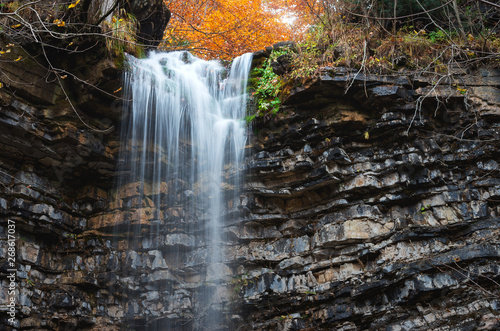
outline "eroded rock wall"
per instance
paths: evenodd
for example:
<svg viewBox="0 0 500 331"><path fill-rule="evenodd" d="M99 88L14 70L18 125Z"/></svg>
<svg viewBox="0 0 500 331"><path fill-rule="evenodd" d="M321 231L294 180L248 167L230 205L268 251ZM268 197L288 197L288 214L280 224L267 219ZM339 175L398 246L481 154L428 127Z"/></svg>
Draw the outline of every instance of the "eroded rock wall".
<svg viewBox="0 0 500 331"><path fill-rule="evenodd" d="M359 75L339 68L324 68L320 80L305 89L296 90L288 100L284 116L254 128L252 156L248 158L247 195L243 202L249 214L228 230L233 238L232 260L239 266L242 277L237 279L239 296L243 301L239 310L253 330L492 330L500 328L499 295L499 167L500 71L484 69L478 79L464 75L442 80L442 85L432 85L441 77L388 77ZM456 89L465 85L466 94Z"/></svg>
<svg viewBox="0 0 500 331"><path fill-rule="evenodd" d="M486 69L477 76L456 76L457 81L434 86L435 77L356 77L346 94L355 73L326 67L319 82L294 92L285 105L284 116L253 126L246 166L246 184L240 201L231 201L227 211L229 221L223 231L228 241L226 264L220 266L228 276L223 280L213 278L214 271L203 269L207 253L203 228L188 217L182 205L172 206L165 217L165 229L157 240L162 248L156 249L147 232L153 217L151 199L146 195L142 212L127 207L139 195L137 182L114 189L119 143L121 102L114 97L120 85L120 74L113 64L98 57L68 59L98 90L68 78L64 86L72 105L44 65L35 64L3 67L1 71L15 78L0 91L0 234L0 271L6 275L8 244L6 238L8 219L16 223L17 272L20 329L40 330L141 330L148 325L163 331L167 326L174 330L203 329L203 306L197 295L207 290L223 298L224 325L245 330L433 330L498 329L498 263L499 163L500 73ZM140 244L132 250L127 241L130 224L141 228ZM172 191L168 180L156 194L177 194L189 199L190 190ZM7 300L8 282L2 277L1 301ZM461 94L453 84L466 85L467 95ZM182 261L174 260L172 252L182 252Z"/></svg>
<svg viewBox="0 0 500 331"><path fill-rule="evenodd" d="M2 287L0 293L2 305L9 300L7 270L11 268L6 259L9 246L7 240L8 224L15 224L17 284L17 326L21 329L46 330L80 330L104 323L101 311L108 299L106 272L112 270L109 239L91 231L88 220L93 215L108 209L109 191L112 186L119 141L118 136L121 112L120 102L111 94L120 84L120 73L111 61L86 55L65 58L75 65L72 69L87 75L85 83L68 77L60 84L42 56L28 54L18 47L11 51L26 60L16 62L4 62L0 64L3 87L0 91L0 261ZM1 328L14 329L7 320L6 307L2 306Z"/></svg>

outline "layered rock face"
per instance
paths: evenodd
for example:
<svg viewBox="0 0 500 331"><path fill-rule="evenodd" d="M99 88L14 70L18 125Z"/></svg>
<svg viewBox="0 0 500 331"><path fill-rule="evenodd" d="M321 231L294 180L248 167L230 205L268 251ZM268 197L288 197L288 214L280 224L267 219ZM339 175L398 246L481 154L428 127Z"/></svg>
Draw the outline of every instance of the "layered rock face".
<svg viewBox="0 0 500 331"><path fill-rule="evenodd" d="M14 79L1 90L0 131L0 272L7 273L7 220L15 221L18 294L18 328L37 330L118 330L151 328L178 330L203 329L203 304L197 301L198 294L208 290L222 297L220 308L227 318L223 326L252 330L438 330L495 329L499 327L498 219L500 194L498 175L500 99L500 73L485 69L479 77L459 76L456 81L433 85L437 78L365 77L340 69L325 68L320 81L296 92L288 99L284 117L254 126L251 136L244 191L240 201L231 201L226 211L231 217L223 232L228 241L225 263L220 265L227 277L222 280L211 277L217 272L204 269L205 250L202 226L187 218L182 205L170 206L160 239L147 235L153 217L151 197L145 197L143 210L131 210L128 205L139 195L137 182L115 188L122 103L113 96L118 89L120 74L109 61L83 56L69 63L99 89L67 79L64 92L56 81L46 78L46 66L19 64L2 65L2 71ZM158 194L176 194L181 202L196 193L185 189L173 192L167 179ZM140 244L132 249L128 246L130 226L141 228ZM2 277L1 304L8 300L8 281ZM467 85L466 96L458 91L454 84ZM152 249L152 240L160 241L162 249ZM2 316L1 327L11 328ZM172 259L180 251L182 260Z"/></svg>
<svg viewBox="0 0 500 331"><path fill-rule="evenodd" d="M26 60L18 62L3 62L1 66L3 87L0 91L1 108L0 113L0 215L1 219L0 270L3 276L13 267L7 262L8 242L8 224L15 224L17 302L16 327L35 330L54 329L80 330L100 322L98 301L104 300L97 289L105 287L106 265L102 266L104 256L109 253L109 241L89 231L89 216L108 209L108 192L112 185L115 168L121 107L112 94L119 84L120 75L112 62L85 54L65 58L73 67L73 72L86 78L85 84L67 77L60 85L41 56L31 56L16 48L12 51ZM2 276L1 300L3 306L9 299L7 280ZM2 313L1 327L11 329L7 314Z"/></svg>
<svg viewBox="0 0 500 331"><path fill-rule="evenodd" d="M255 128L252 156L248 160L247 196L243 202L249 214L229 229L233 239L232 258L243 272L237 291L243 302L239 310L253 330L492 330L500 328L499 301L499 160L500 72L492 70L483 70L480 78L473 80L467 75L442 80L443 85L433 85L440 77L386 77L357 75L339 68L325 68L319 81L308 88L295 91L289 99L285 117ZM465 84L467 92L456 90Z"/></svg>

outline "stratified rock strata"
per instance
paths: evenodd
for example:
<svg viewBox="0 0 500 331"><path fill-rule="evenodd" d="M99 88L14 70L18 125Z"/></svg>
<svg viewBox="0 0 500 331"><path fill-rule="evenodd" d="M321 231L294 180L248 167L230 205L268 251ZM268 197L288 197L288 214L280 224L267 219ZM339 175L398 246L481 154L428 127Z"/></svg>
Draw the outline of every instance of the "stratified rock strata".
<svg viewBox="0 0 500 331"><path fill-rule="evenodd" d="M454 76L446 80L433 77L397 77L365 76L340 68L324 68L320 80L306 88L296 88L286 103L280 117L253 126L246 166L245 194L226 207L230 220L223 230L228 241L226 262L214 267L224 271L225 279L219 279L220 271L203 269L206 255L203 224L187 213L179 203L168 207L165 215L155 215L154 194L170 195L177 202L202 193L170 178L142 201L143 209L131 209L139 195L139 183L128 183L113 190L117 173L121 104L111 96L119 87L119 72L107 60L94 59L90 67L80 67L102 91L90 89L80 94L81 86L69 80L65 82L75 109L71 107L57 82L41 80L43 68L8 67L5 72L20 78L0 91L0 273L7 274L7 220L15 221L19 295L18 326L25 330L143 330L147 325L176 330L203 329L202 320L195 320L193 310L203 308L196 295L208 290L224 298L221 304L228 326L245 330L490 330L499 329L499 209L500 194L499 163L500 72L484 69L475 76ZM141 229L136 249L130 250L126 239L131 226ZM147 229L160 218L162 226L161 236L151 239ZM1 303L7 299L7 280L2 276ZM182 261L171 259L173 250L183 253ZM454 84L467 89L465 96ZM0 329L8 323L3 316Z"/></svg>
<svg viewBox="0 0 500 331"><path fill-rule="evenodd" d="M492 330L500 328L499 301L500 258L499 241L499 120L500 72L485 69L482 77L450 77L437 87L430 84L441 77L388 77L356 75L340 68L324 68L320 79L306 89L298 89L289 97L283 116L254 128L256 135L252 137L253 155L248 158L247 194L243 202L248 214L227 229L233 240L232 257L245 282L236 290L243 301L239 311L253 330ZM454 84L462 84L467 81L467 92L464 96Z"/></svg>

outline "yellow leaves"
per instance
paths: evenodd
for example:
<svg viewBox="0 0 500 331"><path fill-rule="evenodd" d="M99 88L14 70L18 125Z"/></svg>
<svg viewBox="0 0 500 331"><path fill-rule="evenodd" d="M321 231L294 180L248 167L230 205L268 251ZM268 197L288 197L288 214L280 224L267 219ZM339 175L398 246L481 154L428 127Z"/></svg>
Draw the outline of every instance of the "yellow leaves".
<svg viewBox="0 0 500 331"><path fill-rule="evenodd" d="M458 92L462 94L466 94L467 90L466 88L461 88L458 84L454 84L451 86L455 87Z"/></svg>
<svg viewBox="0 0 500 331"><path fill-rule="evenodd" d="M113 24L118 23L116 22L120 23L124 21L124 20L123 18L117 19L114 15L111 20Z"/></svg>
<svg viewBox="0 0 500 331"><path fill-rule="evenodd" d="M21 26L21 24L17 24L10 26L13 28L17 28Z"/></svg>
<svg viewBox="0 0 500 331"><path fill-rule="evenodd" d="M278 11L271 11L267 10L269 3L263 0L219 0L209 4L205 1L197 0L190 1L170 0L168 4L170 10L175 14L172 18L165 36L165 42L167 46L176 46L198 50L203 50L202 56L206 58L216 58L229 59L246 52L257 51L282 40L290 40L292 33L288 26L282 24Z"/></svg>
<svg viewBox="0 0 500 331"><path fill-rule="evenodd" d="M0 55L2 55L6 54L11 53L11 51L10 47L16 46L14 44L10 43L9 44L5 46L8 47L4 50L0 50ZM13 60L15 62L20 61L22 58L23 57L19 55L17 59Z"/></svg>
<svg viewBox="0 0 500 331"><path fill-rule="evenodd" d="M65 22L58 19L56 19L52 22L55 24L59 27L63 27L65 26Z"/></svg>
<svg viewBox="0 0 500 331"><path fill-rule="evenodd" d="M119 88L112 93L116 93L122 90L122 87Z"/></svg>
<svg viewBox="0 0 500 331"><path fill-rule="evenodd" d="M81 0L77 0L76 2L69 5L68 8L69 9L76 7L80 1Z"/></svg>
<svg viewBox="0 0 500 331"><path fill-rule="evenodd" d="M453 84L452 86L456 88L457 91L463 95L465 95L467 91L467 89L466 88L462 88L457 84Z"/></svg>
<svg viewBox="0 0 500 331"><path fill-rule="evenodd" d="M364 135L364 139L367 140L369 140L370 136L369 132L367 131L365 131Z"/></svg>
<svg viewBox="0 0 500 331"><path fill-rule="evenodd" d="M3 88L3 84L4 83L0 82L0 89Z"/></svg>
<svg viewBox="0 0 500 331"><path fill-rule="evenodd" d="M62 79L68 78L67 77L67 75L64 75L59 77Z"/></svg>

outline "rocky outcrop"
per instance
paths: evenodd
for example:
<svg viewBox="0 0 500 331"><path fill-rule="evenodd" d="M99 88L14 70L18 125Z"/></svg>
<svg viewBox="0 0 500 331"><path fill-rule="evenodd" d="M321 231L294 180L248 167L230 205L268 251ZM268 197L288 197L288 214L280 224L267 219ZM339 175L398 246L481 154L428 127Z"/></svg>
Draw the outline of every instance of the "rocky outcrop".
<svg viewBox="0 0 500 331"><path fill-rule="evenodd" d="M42 51L39 41L29 44L29 39L20 33L11 40L3 34L0 46L4 51L0 67L0 265L1 285L0 293L1 329L64 330L121 329L123 312L113 303L126 300L115 285L121 257L115 248L112 231L100 232L94 230L91 220L104 212L109 213L118 157L119 137L122 114L120 59L110 58L105 49L104 41L94 36L77 38L73 42L47 39ZM5 278L16 268L16 309L14 326L8 319L11 280ZM34 5L44 15L43 9L60 8L58 3L38 2ZM160 23L151 32L158 38L157 30L164 30ZM6 257L12 257L12 247L15 247L15 265ZM143 16L140 21L155 19ZM15 240L8 240L14 231ZM79 5L88 6L90 2L86 1ZM66 19L72 23L76 16ZM32 34L37 41L40 36ZM67 9L67 3L62 8Z"/></svg>
<svg viewBox="0 0 500 331"><path fill-rule="evenodd" d="M240 312L250 329L265 330L492 330L500 327L499 298L499 202L498 175L500 71L484 70L478 79L465 76L443 77L440 85L432 85L441 77L389 77L357 75L342 68L323 68L321 78L309 87L296 89L288 99L284 117L253 128L256 134L252 139L253 153L248 159L247 195L243 201L248 214L228 229L233 238L232 259L241 271L238 292L242 301Z"/></svg>
<svg viewBox="0 0 500 331"><path fill-rule="evenodd" d="M148 325L158 329L189 330L203 328L203 314L193 314L203 305L198 294L206 291L223 298L220 308L226 319L225 325L244 330L450 330L476 329L493 330L499 328L499 165L500 73L485 69L476 76L430 77L403 77L362 76L342 68L324 68L320 79L311 86L294 90L284 107L282 117L253 126L246 165L246 184L240 201L231 201L226 211L228 222L223 231L228 241L225 264L214 266L226 275L220 279L218 270L204 270L204 230L189 219L181 205L172 206L162 218L168 221L159 238L150 239L147 232L154 215L151 197L145 196L142 211L127 208L138 195L138 183L126 183L115 189L122 108L117 95L120 74L113 63L87 54L68 58L63 65L75 68L86 83L67 77L62 84L48 78L43 59L31 62L0 63L2 73L12 79L0 91L0 273L8 274L8 219L16 226L18 328L29 330L141 330ZM155 194L184 195L183 200L195 193L167 180ZM135 248L129 247L128 226L142 229ZM8 299L8 281L2 276L1 304ZM182 260L174 260L172 252L182 252ZM160 240L162 249L153 248L152 240ZM86 89L87 82L99 87ZM9 324L2 316L2 327ZM187 235L187 227L196 229Z"/></svg>
<svg viewBox="0 0 500 331"><path fill-rule="evenodd" d="M149 47L154 47L158 46L162 39L165 28L170 20L171 14L163 1L132 1L134 2L127 3L130 7L129 11L136 17L139 23L139 41Z"/></svg>
<svg viewBox="0 0 500 331"><path fill-rule="evenodd" d="M0 234L0 271L4 277L11 267L6 259L9 246L7 240L7 224L15 224L15 235L18 309L16 315L18 328L40 330L49 329L80 330L101 323L97 303L105 299L97 290L106 287L105 273L94 272L110 251L108 239L89 232L88 220L91 215L108 209L109 190L112 186L117 154L119 117L121 113L119 102L107 94L118 74L112 62L85 56L86 65L77 69L93 71L84 85L68 78L60 85L41 58L32 57L15 48L13 52L17 53L27 60L1 64L3 87L0 91L0 138L2 142L0 149ZM0 294L2 305L10 298L6 280L3 276ZM2 313L1 325L9 325L6 314ZM78 93L85 93L85 97L75 98ZM69 104L64 92L71 96ZM78 64L83 58L73 58ZM7 311L5 306L0 306L3 311Z"/></svg>

